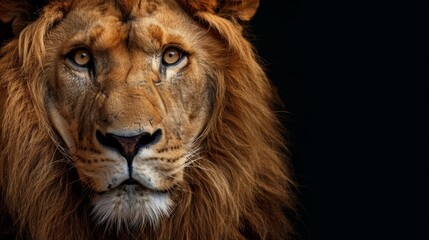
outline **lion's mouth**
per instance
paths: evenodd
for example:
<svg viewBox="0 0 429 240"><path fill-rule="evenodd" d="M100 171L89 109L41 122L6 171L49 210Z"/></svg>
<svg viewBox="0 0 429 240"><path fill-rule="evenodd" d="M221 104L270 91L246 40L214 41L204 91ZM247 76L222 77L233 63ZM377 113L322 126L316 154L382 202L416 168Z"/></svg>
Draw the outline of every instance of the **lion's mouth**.
<svg viewBox="0 0 429 240"><path fill-rule="evenodd" d="M162 193L164 194L168 192L168 190L164 190L158 189L149 188L145 186L139 182L131 178L129 178L113 188L111 188L107 191L97 192L98 195L102 195L106 193L114 191L131 192L145 192Z"/></svg>

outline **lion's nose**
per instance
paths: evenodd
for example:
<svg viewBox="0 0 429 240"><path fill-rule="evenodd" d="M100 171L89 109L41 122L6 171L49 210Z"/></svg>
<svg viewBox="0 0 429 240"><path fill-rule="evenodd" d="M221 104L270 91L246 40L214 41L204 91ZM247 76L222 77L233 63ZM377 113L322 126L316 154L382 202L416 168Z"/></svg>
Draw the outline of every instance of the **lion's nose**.
<svg viewBox="0 0 429 240"><path fill-rule="evenodd" d="M103 145L107 147L112 148L118 151L123 156L124 156L130 166L132 163L133 159L140 149L157 143L160 139L162 135L161 129L157 129L154 133L144 132L140 134L133 136L122 136L110 133L104 135L99 131L96 132L96 136L98 141Z"/></svg>

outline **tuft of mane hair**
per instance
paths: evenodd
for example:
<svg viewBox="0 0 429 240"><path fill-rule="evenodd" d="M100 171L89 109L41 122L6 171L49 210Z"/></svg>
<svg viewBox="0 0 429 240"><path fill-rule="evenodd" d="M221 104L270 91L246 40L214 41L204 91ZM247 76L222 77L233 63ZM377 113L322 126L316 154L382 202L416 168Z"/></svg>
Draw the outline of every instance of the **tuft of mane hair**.
<svg viewBox="0 0 429 240"><path fill-rule="evenodd" d="M171 217L160 219L158 228L131 229L127 232L119 234L106 232L92 220L87 192L79 183L79 177L66 145L53 126L46 110L47 82L43 66L47 52L44 43L51 29L66 16L73 7L73 1L54 1L37 1L36 5L27 1L1 1L0 6L0 20L12 25L14 37L0 50L0 238L33 239L191 239L211 240L224 239L294 239L293 228L290 215L295 215L296 203L294 192L295 186L284 140L282 136L283 128L273 109L279 104L277 95L265 73L251 44L244 38L241 22L250 20L259 5L259 0L177 0L181 7L195 20L223 42L229 49L222 68L212 70L217 82L214 87L213 108L205 128L199 138L198 163L186 169L185 181L178 186L183 188L183 193L176 203ZM124 15L128 16L134 6L142 1L115 0Z"/></svg>

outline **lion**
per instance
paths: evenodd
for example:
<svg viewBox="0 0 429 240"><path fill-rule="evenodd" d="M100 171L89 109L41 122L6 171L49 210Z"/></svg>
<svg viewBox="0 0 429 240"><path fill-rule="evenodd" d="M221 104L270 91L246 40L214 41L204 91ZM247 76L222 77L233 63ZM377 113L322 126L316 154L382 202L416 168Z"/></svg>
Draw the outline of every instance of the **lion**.
<svg viewBox="0 0 429 240"><path fill-rule="evenodd" d="M277 93L269 80L254 48L246 36L246 27L256 12L259 0L109 0L51 0L47 1L1 1L0 20L11 25L14 36L5 43L0 52L0 222L1 236L22 239L192 239L208 240L229 239L292 239L294 226L290 216L296 212L295 187L281 123L275 111L278 101Z"/></svg>

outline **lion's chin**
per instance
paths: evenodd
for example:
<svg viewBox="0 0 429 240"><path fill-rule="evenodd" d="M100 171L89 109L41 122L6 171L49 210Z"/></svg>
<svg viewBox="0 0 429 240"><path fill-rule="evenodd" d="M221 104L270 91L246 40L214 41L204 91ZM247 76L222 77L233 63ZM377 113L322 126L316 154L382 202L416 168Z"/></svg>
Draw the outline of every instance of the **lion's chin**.
<svg viewBox="0 0 429 240"><path fill-rule="evenodd" d="M144 189L137 185L124 185L110 191L94 195L92 199L93 209L93 215L98 224L106 226L106 229L115 229L119 230L124 227L127 228L137 228L149 225L155 228L162 217L168 217L171 211L173 203L168 193L166 192L157 192L146 189Z"/></svg>

